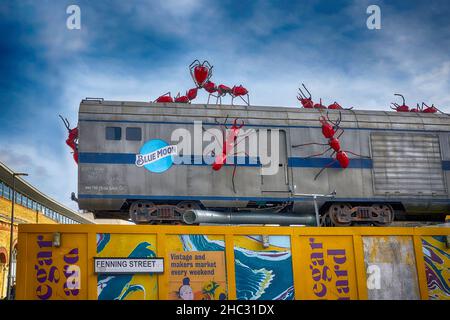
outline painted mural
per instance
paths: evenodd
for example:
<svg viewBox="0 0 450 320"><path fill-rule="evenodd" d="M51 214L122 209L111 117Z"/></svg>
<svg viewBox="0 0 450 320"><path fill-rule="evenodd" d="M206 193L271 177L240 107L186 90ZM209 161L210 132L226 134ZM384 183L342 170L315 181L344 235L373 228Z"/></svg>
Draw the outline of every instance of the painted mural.
<svg viewBox="0 0 450 320"><path fill-rule="evenodd" d="M34 276L28 278L28 283L27 288L31 291L29 295L34 299L45 300L70 300L87 299L86 256L86 235L80 234L65 234L60 247L53 247L53 234L31 234L27 236L30 244L27 254L30 258L34 259L34 269L30 272L34 272Z"/></svg>
<svg viewBox="0 0 450 320"><path fill-rule="evenodd" d="M235 267L236 290L237 300L294 300L294 292L290 238L289 236L268 236L268 247L264 249L262 236L251 235L247 236L234 236L234 243Z"/></svg>
<svg viewBox="0 0 450 320"><path fill-rule="evenodd" d="M252 300L293 299L294 295L292 271L292 260L291 256L289 236L269 236L270 246L266 249L263 248L260 236L234 236L235 246L234 250L235 260L236 293L238 300ZM167 237L167 243L168 251L201 252L205 251L210 252L225 252L224 236L186 235L172 235ZM220 298L220 293L224 290L219 286L214 292L215 299ZM171 297L174 297L173 292Z"/></svg>
<svg viewBox="0 0 450 320"><path fill-rule="evenodd" d="M168 255L169 298L175 300L225 300L228 298L226 277L224 237L211 235L168 235L166 238L166 247Z"/></svg>
<svg viewBox="0 0 450 320"><path fill-rule="evenodd" d="M428 290L428 295L430 300L450 300L450 249L446 247L445 236L427 236L422 238L423 251L425 263L425 268Z"/></svg>
<svg viewBox="0 0 450 320"><path fill-rule="evenodd" d="M169 252L168 254L169 298L173 300L227 300L226 285L225 259L224 252L220 251L196 251L192 252Z"/></svg>
<svg viewBox="0 0 450 320"><path fill-rule="evenodd" d="M297 257L296 262L300 271L303 276L299 279L299 284L302 289L301 295L301 299L328 300L352 300L358 298L354 257L353 240L351 236L300 236L300 249L301 255Z"/></svg>
<svg viewBox="0 0 450 320"><path fill-rule="evenodd" d="M417 275L415 255L414 251L413 240L411 236L364 236L363 240L365 268L367 277L368 298L371 300L416 300L420 299L420 294Z"/></svg>
<svg viewBox="0 0 450 320"><path fill-rule="evenodd" d="M149 274L135 274L113 275L107 275L99 274L97 277L97 294L98 300L154 300L158 298L157 275ZM152 258L156 257L156 235L148 234L144 235L136 234L114 234L104 233L102 234L97 234L97 257L145 258Z"/></svg>

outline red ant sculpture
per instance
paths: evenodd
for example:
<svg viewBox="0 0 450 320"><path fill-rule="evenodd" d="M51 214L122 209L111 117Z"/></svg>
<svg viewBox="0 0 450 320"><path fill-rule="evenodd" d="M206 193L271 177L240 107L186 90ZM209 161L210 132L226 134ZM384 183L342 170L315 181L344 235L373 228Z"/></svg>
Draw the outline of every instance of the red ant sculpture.
<svg viewBox="0 0 450 320"><path fill-rule="evenodd" d="M205 60L203 63L200 63L199 60L194 60L189 67L190 73L192 78L194 82L197 86L197 88L202 88L205 83L211 78L213 66L210 65L208 61Z"/></svg>
<svg viewBox="0 0 450 320"><path fill-rule="evenodd" d="M206 59L202 64L199 60L195 60L189 67L190 74L197 88L190 89L183 97L178 94L174 99L169 92L157 98L154 102L165 103L189 103L197 97L197 91L202 88L209 93L207 105L208 104L211 96L216 97L216 104L222 103L222 98L228 94L232 97L231 104L233 104L235 98L239 97L248 105L250 105L249 100L248 90L244 87L242 85L231 88L225 85L221 84L217 86L209 80L212 75L212 70L213 68ZM247 95L247 99L243 98Z"/></svg>
<svg viewBox="0 0 450 320"><path fill-rule="evenodd" d="M191 101L195 99L197 95L197 88L193 88L186 92L186 94L182 96L181 97L179 92L175 98L172 98L171 93L169 92L157 98L154 102L161 103L174 103L172 102L179 103L191 103Z"/></svg>
<svg viewBox="0 0 450 320"><path fill-rule="evenodd" d="M409 105L408 107L405 103L405 99L403 95L395 93L394 95L402 97L403 102L402 105L400 105L396 103L392 103L390 104L394 105L394 109L393 107L390 108L397 111L398 112L409 112Z"/></svg>
<svg viewBox="0 0 450 320"><path fill-rule="evenodd" d="M445 114L445 113L435 107L433 103L431 107L426 104L423 101L421 106L417 103L415 108L411 108L411 110L405 103L405 99L403 95L399 94L393 94L402 97L403 103L402 101L402 105L400 105L396 103L390 103L395 106L390 108L399 112L414 112L419 113L417 112L426 113L434 113L439 112Z"/></svg>
<svg viewBox="0 0 450 320"><path fill-rule="evenodd" d="M347 154L348 153L361 157L370 158L365 156L360 155L347 150L342 150L339 139L345 131L344 129L339 126L342 119L341 113L339 110L339 118L333 122L329 117L328 111L327 113L327 117L322 116L318 117L321 124L322 135L327 139L328 139L328 143L308 143L304 144L294 145L291 147L295 148L308 145L320 145L329 146L329 148L322 152L318 154L311 155L305 158L317 157L324 154L330 150L333 150L331 157L336 153L336 158L334 160L319 171L314 178L315 181L325 169L331 166L337 161L343 170L349 166L350 160Z"/></svg>
<svg viewBox="0 0 450 320"><path fill-rule="evenodd" d="M300 95L296 97L300 102L304 108L312 108L314 107L314 103L313 103L311 94L304 84L302 82L302 85L309 95L309 97L306 96L300 88L299 86L298 90Z"/></svg>
<svg viewBox="0 0 450 320"><path fill-rule="evenodd" d="M305 89L308 94L308 96L304 94L300 87L298 88L299 92L299 94L297 98L300 102L302 104L303 108L326 109L327 109L327 107L326 106L322 104L322 100L320 97L320 102L315 104L312 100L312 96L311 94L304 84L302 83L303 88ZM335 101L334 102L334 103L329 105L328 108L329 109L340 110L350 110L353 108L343 108L340 104Z"/></svg>
<svg viewBox="0 0 450 320"><path fill-rule="evenodd" d="M241 140L237 142L237 138L241 129L244 125L243 120L240 125L237 125L237 118L235 118L233 124L226 135L225 131L222 127L223 136L222 134L222 152L218 155L212 154L215 158L211 168L215 171L219 171L227 162L227 158L231 156L235 156L239 154L239 152L231 153L234 149L234 147L238 145L244 140L246 136L243 136ZM235 183L234 181L237 167L237 163L234 163L234 167L232 175L232 184L234 193L236 193ZM223 124L220 124L223 127L228 130L226 123L229 116L227 116ZM243 153L247 156L249 155L246 152ZM219 124L216 119L215 122Z"/></svg>
<svg viewBox="0 0 450 320"><path fill-rule="evenodd" d="M60 114L59 116L63 122L68 131L68 138L66 139L66 143L73 151L73 157L76 163L78 164L78 142L77 144L78 136L78 128L76 127L72 129L70 129L70 124L67 118L63 118Z"/></svg>
<svg viewBox="0 0 450 320"><path fill-rule="evenodd" d="M424 113L435 113L439 111L441 113L445 113L441 111L434 106L434 104L433 103L431 107L426 104L423 102L422 101L422 106L421 111ZM426 108L424 109L423 107L425 106Z"/></svg>
<svg viewBox="0 0 450 320"><path fill-rule="evenodd" d="M154 102L161 103L171 103L175 101L173 99L170 92L165 93L167 94L162 95L155 100Z"/></svg>
<svg viewBox="0 0 450 320"><path fill-rule="evenodd" d="M235 98L240 97L248 106L250 105L249 98L248 90L244 87L242 85L238 86L234 86L231 88L225 85L221 84L217 87L212 81L207 81L203 87L209 94L207 103L209 104L209 100L211 96L216 97L216 104L220 103L222 105L222 98L228 94L232 97L231 103L233 106ZM247 96L247 100L244 99L243 96ZM215 92L218 95L214 95Z"/></svg>

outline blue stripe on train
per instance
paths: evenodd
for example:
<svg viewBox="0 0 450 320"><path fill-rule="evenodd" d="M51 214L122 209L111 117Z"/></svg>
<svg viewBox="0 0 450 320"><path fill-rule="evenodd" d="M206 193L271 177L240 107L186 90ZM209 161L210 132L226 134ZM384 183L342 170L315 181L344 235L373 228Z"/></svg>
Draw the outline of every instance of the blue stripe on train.
<svg viewBox="0 0 450 320"><path fill-rule="evenodd" d="M339 162L335 161L332 164L333 158L310 158L290 157L288 160L289 167L314 168L322 168L326 166L333 168L340 168ZM361 158L350 158L349 168L371 169L373 166L371 159Z"/></svg>
<svg viewBox="0 0 450 320"><path fill-rule="evenodd" d="M135 164L136 156L135 154L127 153L89 153L83 152L79 154L79 162L83 164ZM318 157L313 158L291 157L288 160L288 167L311 168L322 168L330 164L333 159L332 158ZM371 169L373 167L373 163L371 159L361 158L351 158L349 168ZM237 157L239 167L240 166L260 166L259 159L247 157ZM199 156L191 156L191 163L182 163L182 165L210 165L210 162L206 162ZM450 161L444 160L442 163L442 169L446 171L450 171ZM332 168L340 168L339 164L336 162L329 166Z"/></svg>
<svg viewBox="0 0 450 320"><path fill-rule="evenodd" d="M135 164L136 156L135 154L125 153L79 153L79 162L83 164ZM324 167L330 164L334 160L331 158L310 158L290 157L288 160L288 166L291 167L318 168ZM363 158L352 158L349 165L349 168L357 168L368 169L372 168L372 160ZM238 166L260 166L259 159L247 157L237 157ZM190 163L180 163L183 165L211 165L212 160L207 162L199 156L195 157L191 155ZM339 164L336 162L328 167L335 168L340 168Z"/></svg>
<svg viewBox="0 0 450 320"><path fill-rule="evenodd" d="M442 169L445 170L450 171L450 161L444 161L446 160L442 161Z"/></svg>
<svg viewBox="0 0 450 320"><path fill-rule="evenodd" d="M79 162L89 164L135 164L136 158L136 154L126 153L86 153L82 152L84 153L79 153ZM202 156L191 156L187 159L180 163L175 162L174 164L189 165L211 165L214 161L214 157L207 157L208 162L204 160ZM254 157L236 157L236 160L239 166L260 166L259 159Z"/></svg>

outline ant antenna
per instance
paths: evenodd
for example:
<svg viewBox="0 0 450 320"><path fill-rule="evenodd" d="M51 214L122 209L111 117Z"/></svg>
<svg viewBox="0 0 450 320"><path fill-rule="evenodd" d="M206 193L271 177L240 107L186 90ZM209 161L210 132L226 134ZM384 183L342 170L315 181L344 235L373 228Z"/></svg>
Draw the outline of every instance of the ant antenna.
<svg viewBox="0 0 450 320"><path fill-rule="evenodd" d="M300 97L298 97L296 98L306 99L306 97L300 88L298 88L298 89L300 93Z"/></svg>
<svg viewBox="0 0 450 320"><path fill-rule="evenodd" d="M307 91L309 95L309 99L313 98L312 97L311 93L309 91L303 83L302 84L302 85L306 91Z"/></svg>
<svg viewBox="0 0 450 320"><path fill-rule="evenodd" d="M404 106L405 104L405 99L403 95L396 93L394 95L402 97L403 103Z"/></svg>
<svg viewBox="0 0 450 320"><path fill-rule="evenodd" d="M70 124L68 120L66 119L68 118L63 118L60 114L59 116L63 122L65 126L67 129L68 130L70 130Z"/></svg>

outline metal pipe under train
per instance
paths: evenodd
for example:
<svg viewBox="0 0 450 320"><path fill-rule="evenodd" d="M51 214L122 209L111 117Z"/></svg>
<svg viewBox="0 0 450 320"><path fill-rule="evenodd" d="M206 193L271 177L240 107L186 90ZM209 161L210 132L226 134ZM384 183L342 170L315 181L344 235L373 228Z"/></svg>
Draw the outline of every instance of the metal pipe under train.
<svg viewBox="0 0 450 320"><path fill-rule="evenodd" d="M183 221L187 224L213 223L222 224L268 224L291 225L305 225L316 226L316 220L314 216L303 216L288 214L281 214L273 212L257 213L247 212L249 213L233 212L223 212L204 210L187 210L183 216Z"/></svg>

